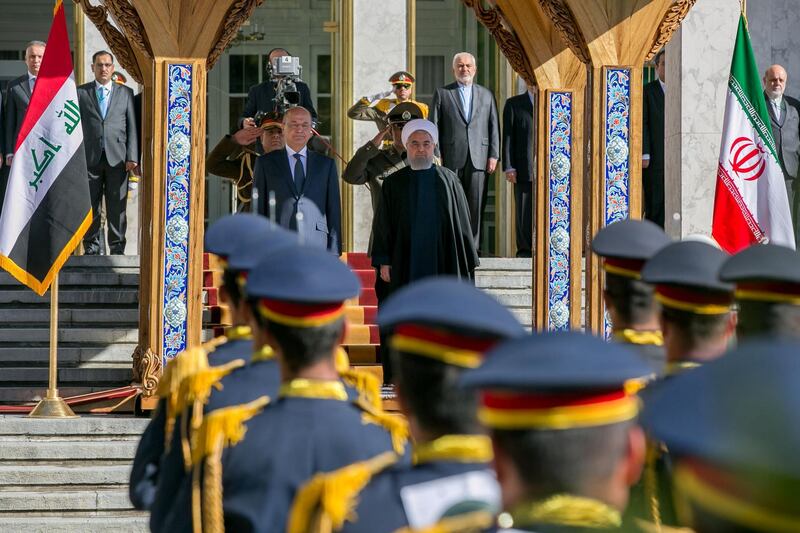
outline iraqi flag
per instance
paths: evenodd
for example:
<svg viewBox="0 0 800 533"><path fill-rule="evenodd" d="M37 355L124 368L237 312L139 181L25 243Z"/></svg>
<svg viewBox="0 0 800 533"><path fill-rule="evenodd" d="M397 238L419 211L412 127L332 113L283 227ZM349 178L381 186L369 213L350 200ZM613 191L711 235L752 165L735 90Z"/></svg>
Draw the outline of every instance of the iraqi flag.
<svg viewBox="0 0 800 533"><path fill-rule="evenodd" d="M54 277L81 240L92 219L82 127L63 5L58 0L45 52L28 108L15 145L14 155L0 221L0 265L19 281L41 295L47 291Z"/></svg>
<svg viewBox="0 0 800 533"><path fill-rule="evenodd" d="M712 227L712 235L725 251L734 253L754 243L767 242L795 248L794 237L784 176L780 166L767 108L744 16L740 16L730 74L718 168Z"/></svg>

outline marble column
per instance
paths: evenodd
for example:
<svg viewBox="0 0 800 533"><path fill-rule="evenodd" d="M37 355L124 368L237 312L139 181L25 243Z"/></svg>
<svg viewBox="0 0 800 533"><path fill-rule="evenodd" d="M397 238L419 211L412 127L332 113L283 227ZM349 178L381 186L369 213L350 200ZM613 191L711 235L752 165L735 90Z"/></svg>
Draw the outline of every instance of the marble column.
<svg viewBox="0 0 800 533"><path fill-rule="evenodd" d="M739 3L728 0L702 0L693 7L667 46L666 51L665 142L665 207L666 229L671 236L678 237L694 234L710 235L718 158L730 65L739 16ZM751 11L756 2L752 0L747 5Z"/></svg>
<svg viewBox="0 0 800 533"><path fill-rule="evenodd" d="M386 0L379 2L372 0L353 0L353 89L354 101L364 95L370 95L391 89L388 79L394 72L406 69L407 45L406 32L406 18L407 0ZM354 186L353 203L353 252L363 252L367 250L373 214L370 194L366 186ZM374 123L355 121L353 125L353 153L378 133Z"/></svg>

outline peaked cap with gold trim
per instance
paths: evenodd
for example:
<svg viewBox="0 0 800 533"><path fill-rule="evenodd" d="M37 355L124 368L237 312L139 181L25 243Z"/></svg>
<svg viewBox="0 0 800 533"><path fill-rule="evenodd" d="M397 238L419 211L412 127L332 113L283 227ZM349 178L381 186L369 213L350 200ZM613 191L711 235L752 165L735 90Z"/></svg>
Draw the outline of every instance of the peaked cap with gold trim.
<svg viewBox="0 0 800 533"><path fill-rule="evenodd" d="M730 257L719 269L720 280L736 283L736 300L791 304L800 306L800 252L782 246L769 244L765 245L758 244L749 247Z"/></svg>
<svg viewBox="0 0 800 533"><path fill-rule="evenodd" d="M461 381L463 386L480 390L478 417L486 427L502 430L557 430L599 426L617 423L636 418L638 411L638 400L634 394L644 380L652 375L653 369L634 352L622 344L606 342L598 337L576 332L560 332L536 334L504 342L489 352L481 367L465 373Z"/></svg>
<svg viewBox="0 0 800 533"><path fill-rule="evenodd" d="M645 265L641 272L641 279L646 282L655 286L655 297L664 307L704 315L724 314L730 311L733 300L733 284L718 279L718 271L729 256L723 251L707 243L695 241L682 241L667 245L654 255Z"/></svg>
<svg viewBox="0 0 800 533"><path fill-rule="evenodd" d="M672 241L662 229L651 221L627 219L613 223L601 229L594 237L591 243L591 250L603 259L603 269L609 273L633 279L639 279L641 270L647 260L651 259L658 251Z"/></svg>

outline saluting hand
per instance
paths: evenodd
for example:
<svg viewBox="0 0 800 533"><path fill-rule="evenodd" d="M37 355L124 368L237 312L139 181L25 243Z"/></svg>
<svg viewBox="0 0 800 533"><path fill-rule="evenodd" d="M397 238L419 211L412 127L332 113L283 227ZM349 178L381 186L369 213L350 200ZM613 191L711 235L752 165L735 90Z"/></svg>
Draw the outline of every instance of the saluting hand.
<svg viewBox="0 0 800 533"><path fill-rule="evenodd" d="M391 125L378 132L378 133L371 141L376 147L380 147L384 139L389 133L391 130Z"/></svg>

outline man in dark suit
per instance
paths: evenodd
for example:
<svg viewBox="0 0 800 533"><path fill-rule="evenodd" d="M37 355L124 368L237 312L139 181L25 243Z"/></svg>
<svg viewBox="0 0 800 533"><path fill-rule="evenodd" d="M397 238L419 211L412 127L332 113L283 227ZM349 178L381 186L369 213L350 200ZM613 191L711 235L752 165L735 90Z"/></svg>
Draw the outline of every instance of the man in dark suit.
<svg viewBox="0 0 800 533"><path fill-rule="evenodd" d="M487 193L486 175L494 172L499 158L500 149L498 112L494 97L490 90L473 82L477 70L474 57L470 53L462 52L455 55L453 61L453 70L456 82L436 90L433 96L429 118L438 127L440 142L439 147L443 166L456 172L465 192L469 206L471 227L476 249L479 248L481 219Z"/></svg>
<svg viewBox="0 0 800 533"><path fill-rule="evenodd" d="M643 97L643 171L644 213L645 218L652 221L663 228L665 224L664 189L664 129L665 121L664 116L665 108L664 104L665 84L665 59L663 50L657 54L655 59L657 79L645 85Z"/></svg>
<svg viewBox="0 0 800 533"><path fill-rule="evenodd" d="M514 185L516 216L516 257L532 257L532 231L533 227L532 216L533 185L536 168L534 111L536 94L536 86L529 86L526 93L509 98L506 102L503 113L503 170L508 181Z"/></svg>
<svg viewBox="0 0 800 533"><path fill-rule="evenodd" d="M5 162L7 166L11 166L14 150L16 146L16 140L29 104L35 81L39 71L44 53L46 44L41 41L31 41L26 48L25 59L28 73L11 81L8 85L6 92L5 139Z"/></svg>
<svg viewBox="0 0 800 533"><path fill-rule="evenodd" d="M101 220L99 216L101 198L105 198L109 250L112 255L123 255L125 250L126 210L128 187L128 172L133 170L137 165L139 154L133 91L126 86L114 83L110 78L114 70L113 57L108 51L99 51L93 55L92 67L96 80L78 87L78 96L81 113L92 206L94 216L92 224L84 237L84 248L87 255L101 254Z"/></svg>
<svg viewBox="0 0 800 533"><path fill-rule="evenodd" d="M238 122L239 127L256 127L254 118L258 111L270 112L273 111L283 111L278 109L275 100L276 95L274 81L270 74L267 80L250 88L244 110L241 115ZM300 98L299 105L309 111L314 121L316 121L317 113L314 107L309 87L305 82L299 82L295 84ZM280 48L275 48L269 52L268 56L269 64L276 58L290 55L286 49Z"/></svg>
<svg viewBox="0 0 800 533"><path fill-rule="evenodd" d="M798 233L798 224L800 196L798 192L800 185L797 180L798 170L800 163L800 115L793 98L784 95L787 78L787 73L781 65L772 65L766 70L763 80L765 97L780 164L784 175L789 202L796 243L800 241Z"/></svg>
<svg viewBox="0 0 800 533"><path fill-rule="evenodd" d="M290 108L284 116L283 125L286 147L258 157L254 173L254 184L258 194L257 213L269 215L267 208L270 192L274 193L276 204L276 219L281 226L298 231L304 243L320 246L341 255L341 211L337 170L333 160L308 149L307 145L312 136L312 117L308 110L300 106ZM297 221L297 213L302 213L302 222Z"/></svg>

